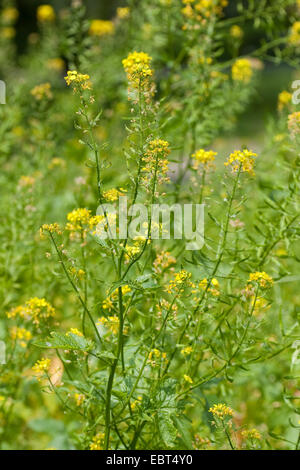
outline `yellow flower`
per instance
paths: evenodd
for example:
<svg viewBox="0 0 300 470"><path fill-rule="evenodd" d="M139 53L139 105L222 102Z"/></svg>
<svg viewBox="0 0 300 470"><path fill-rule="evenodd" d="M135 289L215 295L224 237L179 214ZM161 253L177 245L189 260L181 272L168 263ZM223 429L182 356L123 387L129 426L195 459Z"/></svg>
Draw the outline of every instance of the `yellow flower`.
<svg viewBox="0 0 300 470"><path fill-rule="evenodd" d="M39 375L43 374L44 372L48 372L51 362L51 361L48 357L47 359L43 358L42 359L37 361L36 364L31 369Z"/></svg>
<svg viewBox="0 0 300 470"><path fill-rule="evenodd" d="M246 439L254 439L261 440L261 434L254 428L255 429L246 430L242 431L242 437Z"/></svg>
<svg viewBox="0 0 300 470"><path fill-rule="evenodd" d="M13 327L10 331L10 335L13 340L18 340L21 346L25 348L26 347L28 342L32 339L32 335L30 331L26 330L25 328Z"/></svg>
<svg viewBox="0 0 300 470"><path fill-rule="evenodd" d="M255 161L253 157L257 157L257 154L253 152L246 149L241 151L237 150L230 154L229 158L227 160L224 164L226 166L231 166L233 172L236 172L240 170L242 172L246 172L252 175L254 175L255 174L253 169L254 167Z"/></svg>
<svg viewBox="0 0 300 470"><path fill-rule="evenodd" d="M37 17L38 21L42 23L45 22L51 22L55 21L55 12L52 6L47 4L43 5L40 5L37 10Z"/></svg>
<svg viewBox="0 0 300 470"><path fill-rule="evenodd" d="M233 64L232 69L232 77L234 81L238 81L242 82L247 83L250 81L253 74L251 63L248 59L244 58L240 59L239 59Z"/></svg>
<svg viewBox="0 0 300 470"><path fill-rule="evenodd" d="M270 276L265 272L257 272L253 273L250 273L248 283L252 283L254 282L258 283L261 288L265 288L272 287L274 283L274 282L271 276Z"/></svg>
<svg viewBox="0 0 300 470"><path fill-rule="evenodd" d="M53 70L59 72L63 71L65 67L65 63L64 60L58 57L58 58L49 59L47 62L47 67L51 70Z"/></svg>
<svg viewBox="0 0 300 470"><path fill-rule="evenodd" d="M174 258L169 252L162 251L162 252L157 254L156 258L153 263L153 267L155 272L158 274L160 274L171 266L171 265L176 263L176 258Z"/></svg>
<svg viewBox="0 0 300 470"><path fill-rule="evenodd" d="M52 233L52 234L55 233L59 235L63 234L62 233L61 229L58 223L54 223L52 224L44 224L40 229L40 235L41 239L45 239L45 232Z"/></svg>
<svg viewBox="0 0 300 470"><path fill-rule="evenodd" d="M281 111L288 105L291 103L292 99L292 94L287 91L283 91L279 94L278 99L278 110Z"/></svg>
<svg viewBox="0 0 300 470"><path fill-rule="evenodd" d="M20 180L19 178L18 186L23 188L27 187L31 187L33 186L35 182L35 178L32 176L21 176Z"/></svg>
<svg viewBox="0 0 300 470"><path fill-rule="evenodd" d="M66 229L73 232L80 231L84 230L84 226L85 226L89 225L91 217L91 211L85 208L78 208L80 209L76 209L71 212L67 214L67 218L68 222L66 226Z"/></svg>
<svg viewBox="0 0 300 470"><path fill-rule="evenodd" d="M217 404L213 405L209 410L209 412L213 414L213 416L218 418L222 420L227 416L233 416L234 413L232 409L224 404Z"/></svg>
<svg viewBox="0 0 300 470"><path fill-rule="evenodd" d="M102 450L103 448L104 440L105 436L103 433L99 433L92 438L92 442L90 445L90 450L96 451L97 450Z"/></svg>
<svg viewBox="0 0 300 470"><path fill-rule="evenodd" d="M214 296L216 296L216 297L220 295L219 288L219 281L215 278L214 278L210 281L210 285L213 286L207 289L208 282L207 278L204 278L204 279L200 281L198 287L203 290L209 292Z"/></svg>
<svg viewBox="0 0 300 470"><path fill-rule="evenodd" d="M156 157L158 155L162 157L165 157L170 153L169 144L168 142L161 139L156 139L149 142L149 147L147 151L148 156L152 156Z"/></svg>
<svg viewBox="0 0 300 470"><path fill-rule="evenodd" d="M185 374L184 373L183 377L185 381L191 384L193 384L193 381L191 377Z"/></svg>
<svg viewBox="0 0 300 470"><path fill-rule="evenodd" d="M103 309L105 309L111 311L113 308L113 303L118 301L118 297L119 293L118 292L118 287L102 304ZM129 293L131 292L131 288L127 285L123 285L121 289L122 289L122 295L124 296Z"/></svg>
<svg viewBox="0 0 300 470"><path fill-rule="evenodd" d="M77 268L73 267L69 270L70 272L74 277L80 279L78 280L82 280L84 279L86 274L84 270L80 269L75 269Z"/></svg>
<svg viewBox="0 0 300 470"><path fill-rule="evenodd" d="M75 401L77 406L80 407L82 405L86 398L84 394L75 393L74 395Z"/></svg>
<svg viewBox="0 0 300 470"><path fill-rule="evenodd" d="M113 202L117 201L121 195L122 196L124 194L125 190L120 189L120 190L113 188L109 190L103 192L103 197L106 201Z"/></svg>
<svg viewBox="0 0 300 470"><path fill-rule="evenodd" d="M255 297L252 297L251 300L251 307L253 307L254 303L255 302L255 304L253 313L254 315L258 315L264 311L269 309L270 308L270 304L269 306L268 303L265 299L261 297L257 297L255 301Z"/></svg>
<svg viewBox="0 0 300 470"><path fill-rule="evenodd" d="M240 39L242 38L244 34L242 29L241 27L237 25L233 25L230 29L230 35L235 39Z"/></svg>
<svg viewBox="0 0 300 470"><path fill-rule="evenodd" d="M161 352L161 351L155 348L151 350L148 356L148 363L152 366L150 367L154 367L159 364L155 361L160 359L167 362L167 355L165 352Z"/></svg>
<svg viewBox="0 0 300 470"><path fill-rule="evenodd" d="M16 30L12 27L5 27L1 29L0 32L1 37L5 39L12 39L14 38L16 34Z"/></svg>
<svg viewBox="0 0 300 470"><path fill-rule="evenodd" d="M71 334L76 335L80 337L83 337L83 334L76 328L70 328L70 329L66 334L66 336L69 336Z"/></svg>
<svg viewBox="0 0 300 470"><path fill-rule="evenodd" d="M131 405L131 408L133 412L137 407L141 405L142 400L142 396L138 396L137 399L138 400L134 400Z"/></svg>
<svg viewBox="0 0 300 470"><path fill-rule="evenodd" d="M19 12L16 8L12 7L8 7L4 9L3 9L1 17L5 23L15 23L19 16Z"/></svg>
<svg viewBox="0 0 300 470"><path fill-rule="evenodd" d="M182 0L186 6L182 9L182 13L188 18L193 18L199 21L203 20L207 20L213 16L221 16L224 8L228 5L228 0L198 0L196 3L195 0Z"/></svg>
<svg viewBox="0 0 300 470"><path fill-rule="evenodd" d="M119 331L119 326L120 322L119 321L119 317L116 315L112 316L107 317L109 318L103 317L99 318L97 325L102 326L103 326L109 330L112 333L116 335Z"/></svg>
<svg viewBox="0 0 300 470"><path fill-rule="evenodd" d="M288 126L290 133L293 139L294 138L300 134L300 113L299 111L293 113L288 116Z"/></svg>
<svg viewBox="0 0 300 470"><path fill-rule="evenodd" d="M185 287L192 287L193 285L194 284L190 281L191 275L192 274L184 270L182 270L179 272L174 274L174 279L170 281L169 285L166 290L168 293L172 293L173 291L178 292L182 291Z"/></svg>
<svg viewBox="0 0 300 470"><path fill-rule="evenodd" d="M153 74L150 64L152 59L146 52L134 52L129 54L127 58L122 61L124 69L127 74L128 81L132 84L134 88L138 88L140 86L144 87L149 84L149 79Z"/></svg>
<svg viewBox="0 0 300 470"><path fill-rule="evenodd" d="M90 76L86 74L82 74L77 72L78 71L68 71L65 80L68 86L72 85L75 92L76 91L78 90L77 86L79 86L79 90L91 90L91 87Z"/></svg>
<svg viewBox="0 0 300 470"><path fill-rule="evenodd" d="M184 356L187 356L191 354L193 350L194 349L190 346L188 346L186 347L181 350L181 354Z"/></svg>
<svg viewBox="0 0 300 470"><path fill-rule="evenodd" d="M193 169L197 170L201 164L203 166L205 170L215 168L214 162L217 155L217 152L215 152L211 150L207 151L203 149L199 149L191 156L194 161L193 164Z"/></svg>
<svg viewBox="0 0 300 470"><path fill-rule="evenodd" d="M289 42L293 45L300 45L300 21L297 21L292 25L289 37Z"/></svg>
<svg viewBox="0 0 300 470"><path fill-rule="evenodd" d="M51 161L48 166L49 169L53 169L58 167L62 168L62 169L66 167L66 162L62 158L54 157Z"/></svg>
<svg viewBox="0 0 300 470"><path fill-rule="evenodd" d="M53 97L51 90L51 84L49 83L45 83L35 87L31 90L31 94L37 101L41 101L44 99L51 100Z"/></svg>
<svg viewBox="0 0 300 470"><path fill-rule="evenodd" d="M155 139L150 141L148 145L148 149L144 158L144 166L142 170L144 172L143 181L146 185L151 184L152 178L156 173L157 180L160 185L165 182L169 182L169 178L167 175L169 167L169 163L167 157L170 152L169 143L161 139Z"/></svg>
<svg viewBox="0 0 300 470"><path fill-rule="evenodd" d="M115 30L115 28L114 24L110 21L109 21L97 19L92 21L90 26L89 33L91 35L100 37L113 34Z"/></svg>
<svg viewBox="0 0 300 470"><path fill-rule="evenodd" d="M39 298L35 297L30 299L23 305L17 307L8 312L7 315L8 318L13 318L18 317L27 320L32 320L34 324L39 324L41 320L47 320L55 316L55 309L43 298Z"/></svg>
<svg viewBox="0 0 300 470"><path fill-rule="evenodd" d="M124 19L128 17L130 13L130 8L128 7L118 7L117 10L117 17L121 19Z"/></svg>

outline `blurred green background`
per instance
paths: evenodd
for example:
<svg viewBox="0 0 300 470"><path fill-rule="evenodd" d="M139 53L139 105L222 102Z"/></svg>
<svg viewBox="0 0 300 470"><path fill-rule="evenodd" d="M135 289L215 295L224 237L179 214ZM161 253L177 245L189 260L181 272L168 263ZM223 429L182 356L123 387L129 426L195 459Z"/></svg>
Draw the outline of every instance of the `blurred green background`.
<svg viewBox="0 0 300 470"><path fill-rule="evenodd" d="M278 94L289 86L293 78L293 71L290 67L283 65L277 66L272 63L267 63L261 77L257 92L253 100L246 113L243 115L238 123L235 134L248 136L259 133L265 121L267 114L276 112ZM17 32L16 41L19 56L26 51L27 43L27 39L30 33L38 31L38 27L36 17L36 12L38 5L47 3L53 5L56 11L66 8L70 5L71 0L17 0L16 5L20 12L20 16L16 26ZM110 19L114 17L116 12L117 7L122 6L138 4L141 0L131 0L131 2L124 0L84 0L84 4L87 9L87 18L93 18ZM253 28L250 32L245 31L246 35L242 52L246 55L259 46L263 37L260 28L253 33ZM235 8L236 4L235 0L230 0L225 12L228 18L235 14ZM1 0L1 4L5 4L5 0Z"/></svg>

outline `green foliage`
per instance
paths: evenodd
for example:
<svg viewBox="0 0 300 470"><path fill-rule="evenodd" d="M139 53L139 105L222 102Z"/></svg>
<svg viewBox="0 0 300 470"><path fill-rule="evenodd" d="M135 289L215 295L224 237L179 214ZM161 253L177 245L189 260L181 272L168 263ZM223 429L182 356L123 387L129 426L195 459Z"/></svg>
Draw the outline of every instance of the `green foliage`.
<svg viewBox="0 0 300 470"><path fill-rule="evenodd" d="M6 346L6 363L0 365L0 449L298 449L300 444L299 407L299 237L300 200L299 115L289 93L279 94L278 108L268 117L254 136L237 135L241 119L248 127L259 117L257 109L249 122L247 111L257 100L267 70L284 70L288 63L290 77L298 63L300 38L294 38L300 13L300 2L257 0L230 2L182 2L178 0L127 1L128 10L117 11L111 23L89 21L82 1L71 2L65 11L39 11L39 33L30 36L27 53L16 59L13 32L17 14L12 0L6 2L0 16L0 69L7 86L7 104L0 107L1 212L0 285L0 339ZM129 209L137 203L149 208L154 204L205 204L205 245L196 251L186 250L186 240L149 238L153 218L150 212L144 236L120 239L100 237L112 228L110 213L97 214L98 205L110 202L117 209L119 195L127 196ZM136 219L130 214L129 225Z"/></svg>

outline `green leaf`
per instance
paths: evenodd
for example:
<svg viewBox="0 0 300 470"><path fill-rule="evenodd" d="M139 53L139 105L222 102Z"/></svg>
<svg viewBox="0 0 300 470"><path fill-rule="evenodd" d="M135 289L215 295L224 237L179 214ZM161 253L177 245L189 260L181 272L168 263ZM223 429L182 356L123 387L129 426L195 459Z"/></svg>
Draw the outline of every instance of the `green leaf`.
<svg viewBox="0 0 300 470"><path fill-rule="evenodd" d="M160 412L158 415L159 422L158 423L161 436L164 442L167 447L173 447L177 436L177 430L173 423L172 419L170 414L166 412Z"/></svg>
<svg viewBox="0 0 300 470"><path fill-rule="evenodd" d="M53 332L50 334L50 338L43 340L42 339L34 342L33 344L37 347L44 349L57 349L76 350L87 351L92 349L93 345L92 341L87 340L83 337L70 333L66 335L59 333Z"/></svg>

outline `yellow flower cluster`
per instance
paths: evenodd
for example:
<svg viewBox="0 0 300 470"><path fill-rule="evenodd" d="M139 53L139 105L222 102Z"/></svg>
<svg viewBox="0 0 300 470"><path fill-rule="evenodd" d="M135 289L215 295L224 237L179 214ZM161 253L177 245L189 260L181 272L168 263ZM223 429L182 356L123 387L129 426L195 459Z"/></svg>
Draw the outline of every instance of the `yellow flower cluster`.
<svg viewBox="0 0 300 470"><path fill-rule="evenodd" d="M292 45L296 45L296 46L300 45L300 21L297 21L292 25L289 37L289 41Z"/></svg>
<svg viewBox="0 0 300 470"><path fill-rule="evenodd" d="M113 308L113 303L118 301L118 297L119 293L118 292L118 287L102 304L102 308L106 310L111 311ZM122 295L124 296L129 293L131 292L131 288L127 285L123 285L121 289L122 289Z"/></svg>
<svg viewBox="0 0 300 470"><path fill-rule="evenodd" d="M90 223L91 219L91 211L85 208L81 208L71 211L73 212L68 213L67 218L68 222L66 226L66 229L72 232L81 231L84 229L84 226L91 225Z"/></svg>
<svg viewBox="0 0 300 470"><path fill-rule="evenodd" d="M224 404L217 404L213 405L209 410L209 412L213 414L213 416L218 418L222 420L227 416L233 416L234 413L232 409Z"/></svg>
<svg viewBox="0 0 300 470"><path fill-rule="evenodd" d="M47 320L55 316L55 309L43 298L39 298L35 297L30 299L23 305L17 307L8 312L7 315L8 318L13 318L17 317L21 318L25 320L33 320L33 323L39 324L41 320Z"/></svg>
<svg viewBox="0 0 300 470"><path fill-rule="evenodd" d="M273 286L274 282L271 276L270 276L265 272L254 272L256 273L251 273L249 277L248 283L252 283L254 282L258 283L261 288L268 288Z"/></svg>
<svg viewBox="0 0 300 470"><path fill-rule="evenodd" d="M167 355L165 352L161 352L161 351L155 348L151 350L148 357L148 363L152 366L150 367L154 367L158 365L157 361L160 360L167 361Z"/></svg>
<svg viewBox="0 0 300 470"><path fill-rule="evenodd" d="M228 5L228 0L181 0L185 6L182 8L182 12L185 17L199 21L206 20L214 16L221 16L225 7Z"/></svg>
<svg viewBox="0 0 300 470"><path fill-rule="evenodd" d="M241 436L246 439L250 439L252 440L254 439L261 440L261 434L254 428L255 429L246 430L242 431Z"/></svg>
<svg viewBox="0 0 300 470"><path fill-rule="evenodd" d="M292 99L292 94L285 90L281 92L278 97L278 110L281 111L291 103Z"/></svg>
<svg viewBox="0 0 300 470"><path fill-rule="evenodd" d="M153 70L149 67L152 59L146 52L134 52L129 54L127 58L122 61L123 66L125 71L127 75L127 79L134 88L140 88L138 87L146 88L148 87L150 78L153 74Z"/></svg>
<svg viewBox="0 0 300 470"><path fill-rule="evenodd" d="M76 328L70 328L70 329L66 334L66 336L70 336L70 334L76 335L80 337L83 337L83 335L81 331Z"/></svg>
<svg viewBox="0 0 300 470"><path fill-rule="evenodd" d="M92 438L92 442L90 445L90 450L95 451L104 449L103 448L104 440L105 436L103 433L99 433Z"/></svg>
<svg viewBox="0 0 300 470"><path fill-rule="evenodd" d="M130 8L128 7L118 7L117 10L117 17L120 19L124 19L129 17L130 12Z"/></svg>
<svg viewBox="0 0 300 470"><path fill-rule="evenodd" d="M28 342L32 339L32 335L30 331L20 327L14 327L10 330L10 335L11 337L14 341L18 340L21 346L24 348L26 347Z"/></svg>
<svg viewBox="0 0 300 470"><path fill-rule="evenodd" d="M113 188L109 190L103 192L103 197L106 201L113 202L117 201L121 195L122 196L126 191L124 189L120 188L120 190Z"/></svg>
<svg viewBox="0 0 300 470"><path fill-rule="evenodd" d="M168 252L163 251L160 253L158 253L153 263L153 266L155 273L160 274L169 268L171 265L176 263L176 258L175 258Z"/></svg>
<svg viewBox="0 0 300 470"><path fill-rule="evenodd" d="M300 134L300 113L299 111L293 113L288 116L288 126L291 136L294 138L298 135Z"/></svg>
<svg viewBox="0 0 300 470"><path fill-rule="evenodd" d="M22 188L26 188L31 187L33 186L35 182L35 178L33 176L23 175L25 176L21 176L20 180L19 178L18 186Z"/></svg>
<svg viewBox="0 0 300 470"><path fill-rule="evenodd" d="M56 16L53 7L50 5L46 4L44 5L40 5L37 10L37 17L38 21L42 23L51 22L55 21Z"/></svg>
<svg viewBox="0 0 300 470"><path fill-rule="evenodd" d="M181 354L185 357L190 355L192 353L193 349L191 346L188 346L186 347L181 350Z"/></svg>
<svg viewBox="0 0 300 470"><path fill-rule="evenodd" d="M185 287L195 287L193 283L190 281L191 277L191 273L188 272L184 270L182 270L179 272L174 274L174 279L171 280L166 290L169 293L182 291Z"/></svg>
<svg viewBox="0 0 300 470"><path fill-rule="evenodd" d="M241 151L237 150L230 154L229 158L227 160L224 164L226 166L230 166L232 167L232 171L235 172L239 171L248 173L252 175L254 175L254 166L255 162L254 157L257 157L257 154L249 150L246 149Z"/></svg>
<svg viewBox="0 0 300 470"><path fill-rule="evenodd" d="M72 85L75 92L76 91L78 90L77 86L78 88L79 86L79 91L87 90L91 90L91 87L90 76L86 74L82 74L77 72L78 71L68 71L65 80L68 86Z"/></svg>
<svg viewBox="0 0 300 470"><path fill-rule="evenodd" d="M145 174L143 180L146 184L150 182L152 176L156 175L158 183L169 182L169 178L167 175L169 167L169 163L167 157L170 153L169 143L161 139L155 139L150 141L148 145L148 149L144 158L144 163L145 165L142 170Z"/></svg>
<svg viewBox="0 0 300 470"><path fill-rule="evenodd" d="M111 21L107 20L106 20L97 19L92 21L89 29L89 33L91 36L95 36L100 37L114 34L115 30L115 26L114 25Z"/></svg>
<svg viewBox="0 0 300 470"><path fill-rule="evenodd" d="M112 333L116 335L118 333L119 329L119 324L120 324L118 315L117 317L116 315L113 316L109 316L108 318L104 317L99 318L97 325L102 326L103 326L107 329Z"/></svg>
<svg viewBox="0 0 300 470"><path fill-rule="evenodd" d="M241 58L241 59L236 60L232 67L232 77L234 81L239 81L245 83L249 83L252 77L253 73L253 72L250 60L245 58Z"/></svg>
<svg viewBox="0 0 300 470"><path fill-rule="evenodd" d="M35 87L31 90L31 94L37 101L41 101L47 99L47 100L51 100L53 97L53 95L51 89L51 84L47 82L47 83L42 84Z"/></svg>
<svg viewBox="0 0 300 470"><path fill-rule="evenodd" d="M39 375L43 374L44 372L48 372L48 371L50 367L51 361L48 357L47 359L43 358L40 360L38 360L32 368L33 371Z"/></svg>
<svg viewBox="0 0 300 470"><path fill-rule="evenodd" d="M201 166L206 170L210 169L215 168L214 162L217 155L217 152L211 151L212 150L207 151L203 149L200 149L193 153L191 157L194 160L192 168L196 170Z"/></svg>
<svg viewBox="0 0 300 470"><path fill-rule="evenodd" d="M149 147L146 153L150 156L157 157L155 156L165 157L170 153L169 144L168 142L161 139L156 139L149 142Z"/></svg>
<svg viewBox="0 0 300 470"><path fill-rule="evenodd" d="M146 241L146 237L142 237L134 241L133 245L127 245L125 249L125 259L127 263L132 259L134 259L141 251ZM150 243L150 240L147 241Z"/></svg>
<svg viewBox="0 0 300 470"><path fill-rule="evenodd" d="M40 237L41 239L45 239L45 232L52 233L52 234L55 233L59 235L63 234L59 224L58 223L54 223L52 224L44 224L40 229Z"/></svg>
<svg viewBox="0 0 300 470"><path fill-rule="evenodd" d="M212 279L210 283L210 287L207 290L208 282L207 278L204 278L204 279L200 281L198 287L201 289L211 293L212 295L217 297L218 296L220 295L219 286L220 288L218 280L215 278Z"/></svg>

